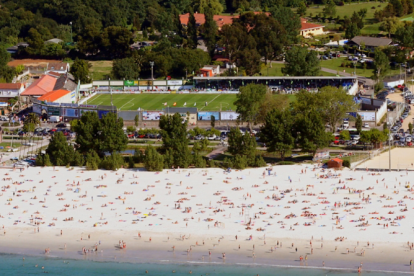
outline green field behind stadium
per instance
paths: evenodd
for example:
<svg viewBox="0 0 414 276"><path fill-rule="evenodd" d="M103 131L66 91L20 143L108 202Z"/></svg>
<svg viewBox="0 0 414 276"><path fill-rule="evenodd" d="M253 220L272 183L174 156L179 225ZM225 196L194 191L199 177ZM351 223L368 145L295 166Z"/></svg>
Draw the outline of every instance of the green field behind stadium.
<svg viewBox="0 0 414 276"><path fill-rule="evenodd" d="M139 107L142 110L161 110L167 107L174 107L173 103L176 103L175 107L197 107L199 111L224 111L231 110L235 111L236 109L235 105L233 104L236 99L236 94L113 94L113 103L117 108L119 110L137 110ZM98 105L102 105L111 106L111 94L98 94L83 104ZM294 101L294 96L289 94L290 101ZM167 106L163 105L167 102ZM208 102L207 106L204 105Z"/></svg>

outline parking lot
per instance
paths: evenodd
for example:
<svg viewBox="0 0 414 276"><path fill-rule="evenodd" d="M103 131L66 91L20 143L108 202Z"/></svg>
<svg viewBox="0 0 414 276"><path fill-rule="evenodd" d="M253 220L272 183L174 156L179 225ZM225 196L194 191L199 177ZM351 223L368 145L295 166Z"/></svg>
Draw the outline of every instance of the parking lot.
<svg viewBox="0 0 414 276"><path fill-rule="evenodd" d="M413 123L414 116L414 112L413 109L409 112L408 118L404 119L401 127L405 132L408 128L408 126L409 122ZM401 93L392 93L394 94L389 94L386 98L396 102L404 102L404 98ZM413 108L414 107L414 105L410 104L411 108Z"/></svg>

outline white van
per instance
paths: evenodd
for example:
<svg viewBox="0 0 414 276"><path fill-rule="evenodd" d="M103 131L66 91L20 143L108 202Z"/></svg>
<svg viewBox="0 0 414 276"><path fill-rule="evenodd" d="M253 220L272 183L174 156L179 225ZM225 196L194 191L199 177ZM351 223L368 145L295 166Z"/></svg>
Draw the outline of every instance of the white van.
<svg viewBox="0 0 414 276"><path fill-rule="evenodd" d="M57 123L61 121L60 117L58 116L50 116L49 121L52 123Z"/></svg>

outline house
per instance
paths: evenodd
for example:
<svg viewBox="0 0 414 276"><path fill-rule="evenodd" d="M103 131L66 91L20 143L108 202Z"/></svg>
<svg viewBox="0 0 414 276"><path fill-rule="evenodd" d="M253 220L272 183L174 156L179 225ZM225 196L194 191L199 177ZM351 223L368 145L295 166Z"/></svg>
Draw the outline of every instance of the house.
<svg viewBox="0 0 414 276"><path fill-rule="evenodd" d="M54 103L72 103L73 100L71 91L66 90L62 89L58 89L60 90L56 90L49 92L38 98L39 101L41 101L49 103L53 102Z"/></svg>
<svg viewBox="0 0 414 276"><path fill-rule="evenodd" d="M327 162L328 168L341 168L343 163L343 160L338 158L334 158L332 159Z"/></svg>
<svg viewBox="0 0 414 276"><path fill-rule="evenodd" d="M361 50L361 45L365 45L365 49L368 50L375 51L373 50L377 47L383 46L387 46L391 45L392 41L393 40L383 37L379 37L381 38L375 37L361 36L357 36L349 40L347 44L351 46L357 46L359 50L360 48Z"/></svg>
<svg viewBox="0 0 414 276"><path fill-rule="evenodd" d="M0 83L0 101L4 102L11 98L17 97L18 96L24 91L25 87L25 85L21 83Z"/></svg>
<svg viewBox="0 0 414 276"><path fill-rule="evenodd" d="M220 66L218 65L206 65L201 69L210 70L211 70L213 74L213 76L217 74L220 74Z"/></svg>
<svg viewBox="0 0 414 276"><path fill-rule="evenodd" d="M316 24L310 23L308 23L306 19L302 18L301 19L301 26L300 33L303 37L307 38L307 37L320 35L324 34L323 27L324 29L324 26Z"/></svg>
<svg viewBox="0 0 414 276"><path fill-rule="evenodd" d="M235 19L239 18L239 16L219 15L215 15L214 14L213 19L216 23L219 31L225 25L233 23L233 19ZM196 25L199 26L203 25L205 22L205 15L203 14L198 13L194 13L195 21L196 21ZM180 15L180 21L182 25L187 26L188 24L189 19L190 15L189 13L185 13L187 14Z"/></svg>
<svg viewBox="0 0 414 276"><path fill-rule="evenodd" d="M44 75L37 80L36 80L22 93L21 94L22 97L38 97L42 96L47 93L54 90L55 85L57 81L57 79L51 76L47 75Z"/></svg>
<svg viewBox="0 0 414 276"><path fill-rule="evenodd" d="M52 62L48 63L45 73L46 74L50 72L51 71L53 71L57 73L64 74L69 72L70 71L70 67L69 63L63 62Z"/></svg>
<svg viewBox="0 0 414 276"><path fill-rule="evenodd" d="M6 49L8 53L13 54L17 53L18 49L21 48L25 48L29 46L29 44L25 42L19 42L21 43L17 43L17 44Z"/></svg>
<svg viewBox="0 0 414 276"><path fill-rule="evenodd" d="M230 62L230 59L228 58L223 57L225 56L219 55L215 55L213 58L214 61L222 62L223 63L223 67L227 69L234 68L236 68L235 64Z"/></svg>
<svg viewBox="0 0 414 276"><path fill-rule="evenodd" d="M198 76L203 77L212 77L214 76L213 71L212 69L206 68L201 68L199 71Z"/></svg>

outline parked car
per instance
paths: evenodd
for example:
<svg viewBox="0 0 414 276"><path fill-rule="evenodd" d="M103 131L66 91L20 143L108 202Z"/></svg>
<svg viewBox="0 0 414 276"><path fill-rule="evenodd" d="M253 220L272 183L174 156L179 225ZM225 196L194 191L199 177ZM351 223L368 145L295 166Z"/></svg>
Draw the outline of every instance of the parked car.
<svg viewBox="0 0 414 276"><path fill-rule="evenodd" d="M60 123L56 125L56 127L61 128L70 128L70 124L68 123Z"/></svg>
<svg viewBox="0 0 414 276"><path fill-rule="evenodd" d="M369 128L370 127L368 123L364 123L363 127L365 128Z"/></svg>

